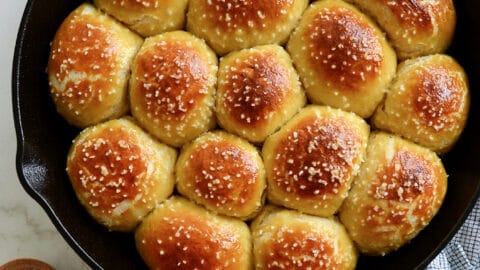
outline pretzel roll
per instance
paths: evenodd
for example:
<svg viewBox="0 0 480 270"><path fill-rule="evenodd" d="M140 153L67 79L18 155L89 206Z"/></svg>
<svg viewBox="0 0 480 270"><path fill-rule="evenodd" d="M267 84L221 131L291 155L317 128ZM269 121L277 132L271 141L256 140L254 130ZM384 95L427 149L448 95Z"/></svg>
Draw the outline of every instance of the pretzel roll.
<svg viewBox="0 0 480 270"><path fill-rule="evenodd" d="M217 69L217 60L216 56L203 41L186 32L180 31L175 31L148 38L140 50L133 63L130 85L130 98L132 114L144 128L162 141L173 146L178 147L202 134L215 126L214 102Z"/></svg>
<svg viewBox="0 0 480 270"><path fill-rule="evenodd" d="M441 161L434 152L393 135L382 133L374 133L369 142L366 160L354 182L352 189L340 210L340 218L352 238L357 244L361 252L371 255L384 255L397 249L411 240L427 225L440 208L447 189L447 176Z"/></svg>
<svg viewBox="0 0 480 270"><path fill-rule="evenodd" d="M351 270L355 269L358 253L352 241L349 237L344 227L336 220L302 214L296 211L277 209L270 206L264 210L260 216L255 219L251 226L253 241L255 268L259 270L266 269L334 269Z"/></svg>
<svg viewBox="0 0 480 270"><path fill-rule="evenodd" d="M308 4L308 0L278 0L274 1L266 0L246 0L242 1L230 0L191 0L187 17L187 27L188 31L199 37L204 38L207 42L218 54L223 55L231 51L267 44L280 44L284 43L297 23Z"/></svg>
<svg viewBox="0 0 480 270"><path fill-rule="evenodd" d="M251 269L252 262L251 247L251 236L248 226L241 220L215 215L181 197L172 197L156 208L151 214L147 216L135 232L135 240L138 251L150 269L171 270L190 270L194 269L203 270L217 269L234 270L246 270Z"/></svg>
<svg viewBox="0 0 480 270"><path fill-rule="evenodd" d="M181 194L215 212L230 216L247 219L253 216L262 207L264 200L264 192L266 185L264 166L258 150L246 141L228 133L219 131L205 134L183 148L176 166L177 188Z"/></svg>
<svg viewBox="0 0 480 270"><path fill-rule="evenodd" d="M458 139L464 128L468 114L470 99L467 78L463 69L452 57L445 55L433 55L405 61L399 66L399 70L390 90L387 95L384 105L379 107L374 115L372 123L378 128L386 130L404 137L421 145L440 153L448 151Z"/></svg>
<svg viewBox="0 0 480 270"><path fill-rule="evenodd" d="M444 52L448 47L453 37L456 21L456 13L452 0L439 0L435 1L415 0L346 0L357 5L363 10L377 21L380 27L384 29L396 50L400 59L404 59Z"/></svg>
<svg viewBox="0 0 480 270"><path fill-rule="evenodd" d="M118 231L130 231L159 203L168 197L173 192L174 184L173 174L177 151L156 141L128 118L121 118L90 127L82 131L75 139L68 154L67 165L67 173L78 199L94 219L111 230Z"/></svg>
<svg viewBox="0 0 480 270"><path fill-rule="evenodd" d="M369 133L369 126L364 120L352 113L345 112L341 110L318 106L310 106L304 109L277 132L266 139L263 148L263 153L268 183L268 201L310 214L327 217L333 215L341 205L347 194L354 176L356 175L363 160Z"/></svg>
<svg viewBox="0 0 480 270"><path fill-rule="evenodd" d="M58 112L71 124L81 128L96 124L103 121L119 117L127 113L128 109L127 87L131 63L142 42L141 38L110 17L102 13L89 4L82 4L65 19L57 31L52 44L48 64L48 78L52 97Z"/></svg>
<svg viewBox="0 0 480 270"><path fill-rule="evenodd" d="M364 118L369 118L381 101L388 86L395 73L397 61L395 53L386 40L383 34L370 19L354 7L339 0L325 0L315 2L307 9L299 25L291 36L287 49L291 55L310 99L314 103L323 104L353 112Z"/></svg>
<svg viewBox="0 0 480 270"><path fill-rule="evenodd" d="M144 36L150 36L162 33L163 32L182 29L184 25L188 0L177 0L173 1L157 0L93 0L95 5L125 24L131 29Z"/></svg>
<svg viewBox="0 0 480 270"><path fill-rule="evenodd" d="M293 67L289 55L279 45L264 45L255 48L234 52L221 59L219 70L218 88L216 104L217 117L220 125L227 130L254 142L262 142L269 135L281 126L295 114L305 105L306 99L297 74Z"/></svg>

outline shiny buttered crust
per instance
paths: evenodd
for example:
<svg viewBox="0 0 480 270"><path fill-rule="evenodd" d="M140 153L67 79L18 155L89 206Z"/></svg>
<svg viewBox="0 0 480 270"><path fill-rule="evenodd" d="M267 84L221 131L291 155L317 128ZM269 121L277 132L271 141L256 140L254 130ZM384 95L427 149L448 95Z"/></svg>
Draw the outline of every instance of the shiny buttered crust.
<svg viewBox="0 0 480 270"><path fill-rule="evenodd" d="M110 17L102 13L89 4L82 4L67 17L57 31L52 44L48 64L48 76L51 93L57 110L70 124L82 128L110 119L117 118L127 113L128 109L127 87L131 63L142 42L141 38Z"/></svg>
<svg viewBox="0 0 480 270"><path fill-rule="evenodd" d="M357 262L358 253L353 243L342 224L332 218L330 219L306 215L295 211L278 209L270 206L264 210L260 216L255 219L251 226L253 242L255 269L331 269L354 270Z"/></svg>
<svg viewBox="0 0 480 270"><path fill-rule="evenodd" d="M138 251L150 269L169 270L183 269L188 270L196 269L201 270L219 269L232 270L250 270L252 263L251 236L248 226L240 220L216 215L209 212L203 208L181 197L172 197L156 208L151 214L147 216L135 232L135 240Z"/></svg>
<svg viewBox="0 0 480 270"><path fill-rule="evenodd" d="M67 173L78 199L91 215L101 224L114 231L130 231L159 203L172 194L174 186L174 166L176 158L176 151L168 146L161 144L148 135L129 118L116 119L84 129L75 139L68 154L67 165Z"/></svg>
<svg viewBox="0 0 480 270"><path fill-rule="evenodd" d="M205 134L183 148L176 166L177 190L183 195L215 212L230 216L246 219L250 218L260 210L264 202L264 193L266 186L265 172L263 162L257 149L246 141L238 137L224 132L219 131Z"/></svg>
<svg viewBox="0 0 480 270"><path fill-rule="evenodd" d="M228 131L243 137L253 142L263 142L267 136L274 132L302 108L306 102L306 98L297 74L287 53L283 48L277 45L264 45L255 48L234 52L225 57L220 61L216 107L217 116L219 124Z"/></svg>
<svg viewBox="0 0 480 270"><path fill-rule="evenodd" d="M347 196L353 178L357 173L364 156L369 134L369 126L364 120L354 114L328 107L316 106L311 106L304 109L277 132L266 139L263 148L263 154L268 182L268 201L314 215L328 217L334 214Z"/></svg>
<svg viewBox="0 0 480 270"><path fill-rule="evenodd" d="M383 34L368 17L352 6L340 0L321 0L313 3L305 12L298 26L289 40L287 48L298 71L307 93L312 103L323 104L353 112L364 118L369 118L381 101L388 86L395 73L397 61L395 53L388 43Z"/></svg>
<svg viewBox="0 0 480 270"><path fill-rule="evenodd" d="M441 161L434 152L393 135L389 135L385 133L375 133L371 137L367 151L367 156L359 174L354 181L352 188L340 211L340 218L352 238L362 252L371 255L383 255L395 250L408 242L418 234L430 221L440 208L447 189L447 176Z"/></svg>
<svg viewBox="0 0 480 270"><path fill-rule="evenodd" d="M267 44L281 44L285 42L293 29L298 22L309 1L305 0L254 0L236 1L214 0L191 0L187 16L187 27L188 31L206 40L207 42L218 54L223 55L232 51Z"/></svg>
<svg viewBox="0 0 480 270"><path fill-rule="evenodd" d="M446 55L434 55L408 60L400 65L397 75L387 95L384 105L379 107L373 118L373 123L377 128L386 130L399 135L437 152L442 153L448 151L458 139L464 128L467 118L470 101L467 77L462 67L452 58Z"/></svg>
<svg viewBox="0 0 480 270"><path fill-rule="evenodd" d="M188 0L104 0L93 0L94 4L99 8L103 10L125 24L131 29L144 36L150 36L162 33L168 31L178 30L184 27L185 18Z"/></svg>
<svg viewBox="0 0 480 270"><path fill-rule="evenodd" d="M145 129L165 143L177 147L181 146L202 134L215 126L215 113L214 115L216 76L218 67L215 53L201 40L186 32L180 31L174 31L152 37L146 39L134 61L130 83L130 93L131 111L133 115Z"/></svg>
<svg viewBox="0 0 480 270"><path fill-rule="evenodd" d="M357 5L361 9L374 18L385 32L395 48L400 59L404 59L444 52L448 47L453 37L456 21L456 13L452 0L411 0L407 1L401 0L346 0Z"/></svg>

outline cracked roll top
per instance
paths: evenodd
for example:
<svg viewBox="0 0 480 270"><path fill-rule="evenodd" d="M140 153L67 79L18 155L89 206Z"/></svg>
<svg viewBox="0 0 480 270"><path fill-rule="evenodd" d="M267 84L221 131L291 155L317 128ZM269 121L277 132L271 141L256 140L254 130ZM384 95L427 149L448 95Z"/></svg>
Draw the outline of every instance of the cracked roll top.
<svg viewBox="0 0 480 270"><path fill-rule="evenodd" d="M131 63L142 42L141 38L110 17L103 14L90 4L83 4L71 13L64 21L58 30L52 43L47 69L51 94L58 112L72 125L82 128L110 119L117 118L127 113L128 107L127 88Z"/></svg>
<svg viewBox="0 0 480 270"><path fill-rule="evenodd" d="M266 139L263 148L263 153L268 183L267 188L269 201L310 214L327 217L333 215L338 209L346 197L354 176L356 175L363 160L369 134L369 127L365 121L354 114L327 107L311 106L304 109L277 132Z"/></svg>
<svg viewBox="0 0 480 270"><path fill-rule="evenodd" d="M172 194L175 182L173 172L177 154L175 150L156 141L128 118L113 120L84 129L75 139L68 154L67 163L67 173L76 194L80 202L95 220L109 229L115 231L130 231L159 203Z"/></svg>
<svg viewBox="0 0 480 270"><path fill-rule="evenodd" d="M246 0L242 1L224 0L191 0L187 17L187 30L199 37L204 38L207 42L218 54L223 55L232 51L267 44L280 44L286 41L292 29L294 28L308 4L308 0Z"/></svg>
<svg viewBox="0 0 480 270"><path fill-rule="evenodd" d="M208 209L221 214L246 219L250 218L260 210L264 202L264 191L266 187L265 173L263 162L257 149L246 141L233 135L221 132L206 133L191 143L183 148L176 166L177 188L181 194L199 204L203 205Z"/></svg>
<svg viewBox="0 0 480 270"><path fill-rule="evenodd" d="M252 232L255 263L255 269L317 269L322 270L335 269L354 270L357 262L358 253L353 243L342 224L332 218L325 218L310 216L294 211L286 210L268 206L259 217L254 220L251 227Z"/></svg>
<svg viewBox="0 0 480 270"><path fill-rule="evenodd" d="M124 23L131 29L145 37L155 35L164 32L182 29L184 25L188 0L94 0L94 4L102 10Z"/></svg>
<svg viewBox="0 0 480 270"><path fill-rule="evenodd" d="M133 64L130 85L130 101L132 114L138 120L140 125L163 142L176 147L181 146L215 126L215 117L214 113L216 77L218 67L216 56L203 41L186 32L180 31L175 31L148 38L146 40L136 57Z"/></svg>
<svg viewBox="0 0 480 270"><path fill-rule="evenodd" d="M452 0L423 1L421 0L346 0L357 5L364 11L376 20L380 26L387 34L400 59L404 59L444 52L448 47L453 37L456 23L456 13Z"/></svg>
<svg viewBox="0 0 480 270"><path fill-rule="evenodd" d="M221 269L229 270L246 269L251 269L252 264L251 236L247 225L240 220L213 214L201 207L183 198L174 196L157 207L151 214L147 216L135 232L135 240L138 251L150 269L175 270L179 269L189 270L196 269L200 270Z"/></svg>
<svg viewBox="0 0 480 270"><path fill-rule="evenodd" d="M462 67L452 58L446 55L432 55L404 61L400 66L396 77L388 93L383 105L378 108L372 119L373 125L377 128L392 132L439 153L444 153L450 150L461 134L465 126L469 109L470 99L467 77Z"/></svg>
<svg viewBox="0 0 480 270"><path fill-rule="evenodd" d="M293 33L288 43L287 48L298 71L307 93L313 103L323 104L353 112L364 118L369 117L381 101L388 86L395 73L397 61L395 53L388 43L383 34L368 17L352 6L340 0L325 0L313 3L305 12L299 25Z"/></svg>
<svg viewBox="0 0 480 270"><path fill-rule="evenodd" d="M379 132L373 134L370 139L365 163L363 163L359 174L355 180L349 195L340 209L340 218L352 238L363 253L371 255L384 255L397 249L410 241L427 225L438 211L443 201L447 187L447 176L441 161L435 153L427 149L393 135Z"/></svg>
<svg viewBox="0 0 480 270"><path fill-rule="evenodd" d="M219 124L227 130L254 142L263 142L267 136L274 132L302 108L306 102L306 98L297 75L290 58L283 48L277 45L265 45L232 53L222 58L220 62L216 108Z"/></svg>

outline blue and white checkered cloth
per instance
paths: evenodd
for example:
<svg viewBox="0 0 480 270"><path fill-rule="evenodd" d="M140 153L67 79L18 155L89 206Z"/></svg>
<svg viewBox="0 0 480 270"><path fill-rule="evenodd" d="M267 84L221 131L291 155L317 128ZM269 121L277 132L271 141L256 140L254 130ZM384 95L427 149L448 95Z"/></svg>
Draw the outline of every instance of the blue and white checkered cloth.
<svg viewBox="0 0 480 270"><path fill-rule="evenodd" d="M426 270L480 270L480 200L478 200L474 208L463 225L443 251L433 260Z"/></svg>

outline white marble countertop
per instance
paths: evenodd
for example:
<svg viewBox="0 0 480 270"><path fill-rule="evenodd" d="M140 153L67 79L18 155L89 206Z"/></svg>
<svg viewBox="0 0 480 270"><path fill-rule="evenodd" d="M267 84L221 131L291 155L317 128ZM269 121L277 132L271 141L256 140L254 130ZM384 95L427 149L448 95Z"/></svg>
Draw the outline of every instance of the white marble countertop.
<svg viewBox="0 0 480 270"><path fill-rule="evenodd" d="M11 101L11 81L13 54L17 32L23 12L27 0L1 0L0 5L0 33L2 33L2 42L0 42L0 96L0 154L0 171L2 175L0 182L0 265L17 258L35 258L46 262L59 270L64 269L79 270L90 269L82 260L68 245L54 226L43 210L23 189L17 177L15 166L16 142Z"/></svg>

